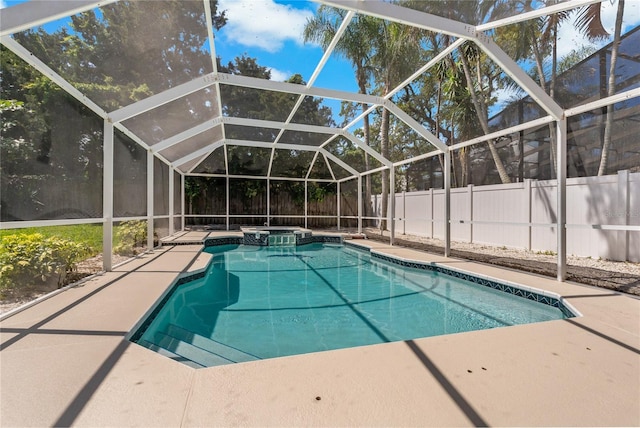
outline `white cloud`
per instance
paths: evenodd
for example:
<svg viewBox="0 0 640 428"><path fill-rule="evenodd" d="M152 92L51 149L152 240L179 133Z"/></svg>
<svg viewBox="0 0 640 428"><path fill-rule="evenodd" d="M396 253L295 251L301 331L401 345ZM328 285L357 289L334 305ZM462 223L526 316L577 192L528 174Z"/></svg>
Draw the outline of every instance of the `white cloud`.
<svg viewBox="0 0 640 428"><path fill-rule="evenodd" d="M269 52L276 52L281 49L285 41L290 40L302 45L302 31L307 19L314 14L311 10L297 9L289 5L278 4L271 0L220 0L218 9L226 11L228 21L222 31L228 41L251 47L258 47Z"/></svg>
<svg viewBox="0 0 640 428"><path fill-rule="evenodd" d="M286 71L284 71L273 68L270 67L269 70L271 74L271 79L269 80L282 82L289 79L293 73Z"/></svg>
<svg viewBox="0 0 640 428"><path fill-rule="evenodd" d="M0 0L0 9L6 8L7 6L6 2L4 0Z"/></svg>

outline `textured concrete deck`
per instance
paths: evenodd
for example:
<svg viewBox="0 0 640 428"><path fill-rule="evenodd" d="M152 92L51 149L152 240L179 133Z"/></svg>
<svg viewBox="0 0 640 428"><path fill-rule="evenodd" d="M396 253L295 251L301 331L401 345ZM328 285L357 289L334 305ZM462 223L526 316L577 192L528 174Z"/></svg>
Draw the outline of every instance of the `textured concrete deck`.
<svg viewBox="0 0 640 428"><path fill-rule="evenodd" d="M5 426L309 426L471 426L475 425L522 426L640 426L640 300L625 295L465 261L450 259L368 241L355 242L403 258L438 262L472 272L559 293L585 316L577 318L266 360L195 370L125 340L125 335L182 271L202 268L209 259L196 245L163 247L1 321L0 384L0 425ZM174 239L198 239L194 234Z"/></svg>

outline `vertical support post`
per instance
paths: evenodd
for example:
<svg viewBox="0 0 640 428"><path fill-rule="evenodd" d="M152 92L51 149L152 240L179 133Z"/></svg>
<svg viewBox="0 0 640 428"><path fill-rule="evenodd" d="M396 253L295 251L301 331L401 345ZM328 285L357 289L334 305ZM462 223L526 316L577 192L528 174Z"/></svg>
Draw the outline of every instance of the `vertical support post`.
<svg viewBox="0 0 640 428"><path fill-rule="evenodd" d="M304 208L305 224L305 228L308 229L308 182L309 181L305 180L304 184Z"/></svg>
<svg viewBox="0 0 640 428"><path fill-rule="evenodd" d="M402 234L406 236L406 219L407 215L406 210L406 192L407 191L403 190L402 195L402 216L403 226L403 230Z"/></svg>
<svg viewBox="0 0 640 428"><path fill-rule="evenodd" d="M147 249L151 251L154 247L154 183L155 179L154 164L154 156L150 149L147 153Z"/></svg>
<svg viewBox="0 0 640 428"><path fill-rule="evenodd" d="M390 204L390 209L388 215L388 223L390 226L390 245L394 245L395 233L395 219L396 215L395 210L396 206L395 189L395 168L391 167L390 170L390 184L389 188Z"/></svg>
<svg viewBox="0 0 640 428"><path fill-rule="evenodd" d="M184 231L185 229L185 176L186 175L182 174L180 175L181 179L181 230Z"/></svg>
<svg viewBox="0 0 640 428"><path fill-rule="evenodd" d="M444 239L445 243L444 254L445 258L450 256L450 246L451 242L450 235L450 192L451 170L451 152L447 150L444 154L444 188L445 192L444 211Z"/></svg>
<svg viewBox="0 0 640 428"><path fill-rule="evenodd" d="M620 223L626 226L629 225L630 219L630 199L629 195L630 191L629 184L630 177L629 170L625 170L621 171L618 171L617 181L618 208L615 212L619 215ZM614 260L625 261L629 260L629 231L627 230L617 232L617 237L619 253L614 256Z"/></svg>
<svg viewBox="0 0 640 428"><path fill-rule="evenodd" d="M226 228L227 232L230 228L230 194L229 196L230 180L228 176L226 178L226 212L225 216Z"/></svg>
<svg viewBox="0 0 640 428"><path fill-rule="evenodd" d="M108 119L104 121L103 134L103 269L106 271L111 271L113 266L112 264L113 244L113 193L114 189L113 184L114 150L114 137L113 124Z"/></svg>
<svg viewBox="0 0 640 428"><path fill-rule="evenodd" d="M358 174L358 185L357 183L358 191L357 200L358 205L357 212L358 217L357 228L357 233L360 234L362 233L362 215L363 211L362 184L362 176ZM370 201L366 202L370 203Z"/></svg>
<svg viewBox="0 0 640 428"><path fill-rule="evenodd" d="M174 201L175 197L174 192L175 194L174 185L175 185L174 180L175 171L171 166L169 169L169 236L171 236L175 233L174 226L175 205Z"/></svg>
<svg viewBox="0 0 640 428"><path fill-rule="evenodd" d="M567 164L567 152L566 148L567 136L567 122L566 118L556 121L557 147L557 227L557 281L564 281L566 277L566 186Z"/></svg>
<svg viewBox="0 0 640 428"><path fill-rule="evenodd" d="M527 231L527 243L526 247L529 252L532 248L532 208L533 210L532 201L532 179L524 179L524 187L526 203L526 212L527 218L526 220L528 224Z"/></svg>
<svg viewBox="0 0 640 428"><path fill-rule="evenodd" d="M473 191L474 185L469 183L468 188L468 194L469 216L469 242L473 244L473 222L474 218L473 213Z"/></svg>
<svg viewBox="0 0 640 428"><path fill-rule="evenodd" d="M341 183L337 181L337 195L336 193L337 201L337 229L339 232L341 225L341 197L340 193L341 189Z"/></svg>

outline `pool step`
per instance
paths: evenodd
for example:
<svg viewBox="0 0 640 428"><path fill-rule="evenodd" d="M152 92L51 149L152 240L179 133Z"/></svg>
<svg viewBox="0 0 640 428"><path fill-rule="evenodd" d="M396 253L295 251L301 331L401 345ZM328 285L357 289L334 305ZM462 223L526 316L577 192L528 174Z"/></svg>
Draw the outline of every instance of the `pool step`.
<svg viewBox="0 0 640 428"><path fill-rule="evenodd" d="M159 346L175 354L185 358L202 366L208 367L232 363L233 361L229 360L174 337L158 331L155 335L155 343Z"/></svg>
<svg viewBox="0 0 640 428"><path fill-rule="evenodd" d="M243 362L259 360L260 358L248 353L242 351L238 349L194 333L173 324L169 324L166 333L173 337L228 360L232 362Z"/></svg>
<svg viewBox="0 0 640 428"><path fill-rule="evenodd" d="M175 353L172 352L151 342L140 339L137 343L159 354L179 362L194 368L202 368L206 366L204 366Z"/></svg>

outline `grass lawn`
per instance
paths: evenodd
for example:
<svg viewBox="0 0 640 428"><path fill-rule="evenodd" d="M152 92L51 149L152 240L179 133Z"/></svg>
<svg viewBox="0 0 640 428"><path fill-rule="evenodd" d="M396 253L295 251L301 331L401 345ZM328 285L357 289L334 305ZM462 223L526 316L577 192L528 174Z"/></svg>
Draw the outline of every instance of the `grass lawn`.
<svg viewBox="0 0 640 428"><path fill-rule="evenodd" d="M94 256L102 252L102 245L103 233L102 224L78 224L80 225L36 227L15 229L4 229L0 230L0 239L9 235L30 234L39 233L46 237L55 237L64 238L75 242L87 244L91 248L91 252L90 256Z"/></svg>

